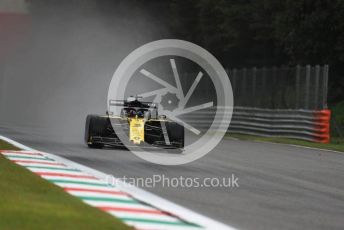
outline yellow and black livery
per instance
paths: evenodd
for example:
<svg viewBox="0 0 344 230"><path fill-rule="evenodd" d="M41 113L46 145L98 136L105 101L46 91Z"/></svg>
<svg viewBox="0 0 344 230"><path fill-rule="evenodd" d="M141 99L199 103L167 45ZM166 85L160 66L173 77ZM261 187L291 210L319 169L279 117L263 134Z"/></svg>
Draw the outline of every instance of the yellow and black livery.
<svg viewBox="0 0 344 230"><path fill-rule="evenodd" d="M165 115L159 116L158 113L158 109L157 105L151 102L141 102L136 96L133 100L126 100L122 101L112 100L108 104L115 106L121 106L120 114L116 115L107 113L107 115L88 115L86 119L85 136L85 141L90 148L117 147L125 147L129 144L134 147L139 146L159 147L173 149L184 149L184 126L170 120ZM127 139L125 145L117 132L122 132ZM114 129L115 124L116 125L120 126L120 129Z"/></svg>

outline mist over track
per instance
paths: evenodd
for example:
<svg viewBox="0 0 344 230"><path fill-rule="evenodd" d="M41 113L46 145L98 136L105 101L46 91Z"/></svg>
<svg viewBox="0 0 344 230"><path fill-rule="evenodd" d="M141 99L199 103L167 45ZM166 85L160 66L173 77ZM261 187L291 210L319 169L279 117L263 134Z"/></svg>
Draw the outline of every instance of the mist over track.
<svg viewBox="0 0 344 230"><path fill-rule="evenodd" d="M107 91L112 75L122 59L136 48L148 42L166 37L168 33L165 28L130 1L119 1L115 3L98 4L94 1L33 1L24 13L26 23L20 31L20 39L9 39L12 49L5 58L1 56L0 69L0 134L11 138L36 149L57 154L117 177L150 177L157 174L169 177L225 177L234 174L239 178L239 188L165 188L158 186L147 190L200 213L242 229L344 229L344 154L303 148L277 144L249 142L225 139L207 156L190 164L182 166L163 166L151 164L136 157L128 151L118 150L100 150L88 149L83 142L85 119L87 114L105 113ZM1 42L1 47L9 45L5 42Z"/></svg>

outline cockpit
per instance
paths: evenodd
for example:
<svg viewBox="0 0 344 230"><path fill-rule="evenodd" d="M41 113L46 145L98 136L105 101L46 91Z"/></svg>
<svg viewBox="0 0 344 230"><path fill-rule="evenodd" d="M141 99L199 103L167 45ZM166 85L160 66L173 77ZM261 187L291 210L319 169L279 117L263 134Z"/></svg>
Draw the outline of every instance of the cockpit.
<svg viewBox="0 0 344 230"><path fill-rule="evenodd" d="M143 118L149 116L150 113L148 109L143 109L127 108L123 108L121 112L121 116L124 117L133 118L137 116L139 118Z"/></svg>

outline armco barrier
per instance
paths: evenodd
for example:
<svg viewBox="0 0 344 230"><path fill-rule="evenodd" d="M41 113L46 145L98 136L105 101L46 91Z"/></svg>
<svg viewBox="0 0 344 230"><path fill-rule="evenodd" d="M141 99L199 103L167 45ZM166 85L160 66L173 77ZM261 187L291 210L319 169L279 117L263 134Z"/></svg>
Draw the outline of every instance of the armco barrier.
<svg viewBox="0 0 344 230"><path fill-rule="evenodd" d="M232 133L246 134L273 137L273 136L280 137L294 138L299 139L322 143L328 143L330 139L330 110L318 110L320 111L304 110L278 109L266 109L243 107L236 107L234 108L230 126L227 132ZM211 120L216 111L209 110L188 115L183 118L184 121L200 129L208 129L212 123L219 123L219 121Z"/></svg>
<svg viewBox="0 0 344 230"><path fill-rule="evenodd" d="M251 108L239 107L235 107L231 124L228 132L233 133L250 134L264 136L273 136L293 138L323 143L328 143L330 139L330 117L331 113L330 110L310 111L312 110L279 110Z"/></svg>

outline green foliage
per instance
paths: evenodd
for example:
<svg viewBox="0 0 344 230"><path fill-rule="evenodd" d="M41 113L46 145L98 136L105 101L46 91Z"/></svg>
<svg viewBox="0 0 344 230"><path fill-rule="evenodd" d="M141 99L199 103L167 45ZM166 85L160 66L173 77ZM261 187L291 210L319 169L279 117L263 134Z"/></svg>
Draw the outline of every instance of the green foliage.
<svg viewBox="0 0 344 230"><path fill-rule="evenodd" d="M344 138L344 101L341 102L335 105L330 108L332 112L331 132L332 136L339 136L343 138Z"/></svg>
<svg viewBox="0 0 344 230"><path fill-rule="evenodd" d="M162 15L162 19L170 29L172 35L178 38L188 40L196 43L211 51L227 68L237 67L285 65L306 64L330 64L330 84L329 97L332 102L344 99L344 71L342 67L344 63L344 0L216 0L187 0L181 1L173 0L167 1L160 7L169 8L167 15Z"/></svg>
<svg viewBox="0 0 344 230"><path fill-rule="evenodd" d="M333 116L335 117L339 124L343 126L344 128L344 101L342 101L331 108L332 110Z"/></svg>
<svg viewBox="0 0 344 230"><path fill-rule="evenodd" d="M322 64L340 61L344 61L342 58L343 52L343 46L342 44L344 32L343 27L344 16L343 11L343 1L315 0L294 1L290 0L284 1L284 5L283 9L276 18L275 30L276 32L276 40L281 43L282 46L289 57L291 62L303 64Z"/></svg>

